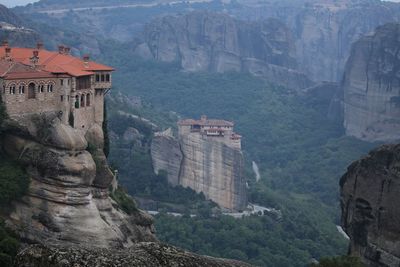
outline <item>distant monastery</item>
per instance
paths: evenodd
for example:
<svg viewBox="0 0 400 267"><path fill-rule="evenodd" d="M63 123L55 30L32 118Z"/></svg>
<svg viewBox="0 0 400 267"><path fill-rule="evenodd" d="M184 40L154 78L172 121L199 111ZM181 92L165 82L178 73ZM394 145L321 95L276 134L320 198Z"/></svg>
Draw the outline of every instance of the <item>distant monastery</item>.
<svg viewBox="0 0 400 267"><path fill-rule="evenodd" d="M197 134L207 139L222 142L228 146L237 149L241 150L241 136L233 131L234 123L226 120L208 119L204 114L200 120L187 119L178 121L178 131L180 136L191 134Z"/></svg>
<svg viewBox="0 0 400 267"><path fill-rule="evenodd" d="M0 79L1 97L11 118L17 118L24 115L45 112L60 112L63 123L68 124L77 129L87 130L95 123L103 123L104 94L111 88L112 82L111 72L113 68L90 61L87 55L81 59L70 55L70 47L59 46L58 52L48 51L43 48L43 44L39 43L36 48L18 48L10 47L6 41L0 47Z"/></svg>

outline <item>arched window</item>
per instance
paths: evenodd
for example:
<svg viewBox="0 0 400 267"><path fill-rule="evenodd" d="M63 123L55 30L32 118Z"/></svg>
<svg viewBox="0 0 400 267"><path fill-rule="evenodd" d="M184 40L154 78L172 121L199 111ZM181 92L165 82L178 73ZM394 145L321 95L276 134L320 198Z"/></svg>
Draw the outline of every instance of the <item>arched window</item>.
<svg viewBox="0 0 400 267"><path fill-rule="evenodd" d="M17 85L13 84L11 85L10 86L10 90L9 88L10 95L14 95L16 92L16 86Z"/></svg>
<svg viewBox="0 0 400 267"><path fill-rule="evenodd" d="M52 91L53 93L53 87L54 87L53 83L49 83L47 86L47 92L51 93Z"/></svg>
<svg viewBox="0 0 400 267"><path fill-rule="evenodd" d="M35 87L36 87L34 83L30 83L28 86L28 99L34 99L36 96Z"/></svg>
<svg viewBox="0 0 400 267"><path fill-rule="evenodd" d="M43 93L44 91L44 84L42 83L38 85L38 93Z"/></svg>
<svg viewBox="0 0 400 267"><path fill-rule="evenodd" d="M20 84L19 87L19 94L25 94L25 85L24 84Z"/></svg>
<svg viewBox="0 0 400 267"><path fill-rule="evenodd" d="M76 95L75 98L75 108L78 109L80 108L80 100L79 95Z"/></svg>
<svg viewBox="0 0 400 267"><path fill-rule="evenodd" d="M85 96L83 93L81 96L81 107L85 107Z"/></svg>
<svg viewBox="0 0 400 267"><path fill-rule="evenodd" d="M87 94L86 97L86 106L90 106L91 104L91 99L90 94Z"/></svg>

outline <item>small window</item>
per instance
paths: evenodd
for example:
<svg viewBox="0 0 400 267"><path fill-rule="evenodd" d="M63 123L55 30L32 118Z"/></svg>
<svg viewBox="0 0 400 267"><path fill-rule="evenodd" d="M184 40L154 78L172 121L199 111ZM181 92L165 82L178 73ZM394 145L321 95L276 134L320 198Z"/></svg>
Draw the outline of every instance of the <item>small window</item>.
<svg viewBox="0 0 400 267"><path fill-rule="evenodd" d="M69 84L70 86L70 81L71 83L70 79L67 79L68 86Z"/></svg>
<svg viewBox="0 0 400 267"><path fill-rule="evenodd" d="M61 95L60 97L60 101L63 102L64 102L64 95Z"/></svg>
<svg viewBox="0 0 400 267"><path fill-rule="evenodd" d="M106 74L106 82L110 82L110 74Z"/></svg>
<svg viewBox="0 0 400 267"><path fill-rule="evenodd" d="M64 82L64 80L62 78L60 81L61 86L63 86Z"/></svg>
<svg viewBox="0 0 400 267"><path fill-rule="evenodd" d="M43 93L44 91L44 85L42 84L40 84L38 88L39 93Z"/></svg>
<svg viewBox="0 0 400 267"><path fill-rule="evenodd" d="M25 92L25 86L24 85L20 85L19 88L19 94L24 94Z"/></svg>
<svg viewBox="0 0 400 267"><path fill-rule="evenodd" d="M96 74L96 82L100 82L100 75L98 74Z"/></svg>
<svg viewBox="0 0 400 267"><path fill-rule="evenodd" d="M101 82L104 82L105 80L105 78L104 74L101 74Z"/></svg>
<svg viewBox="0 0 400 267"><path fill-rule="evenodd" d="M81 107L85 107L85 95L81 95Z"/></svg>
<svg viewBox="0 0 400 267"><path fill-rule="evenodd" d="M86 106L90 106L91 104L90 94L87 94L86 97Z"/></svg>
<svg viewBox="0 0 400 267"><path fill-rule="evenodd" d="M80 99L78 95L76 95L75 100L75 108L78 109L80 108Z"/></svg>
<svg viewBox="0 0 400 267"><path fill-rule="evenodd" d="M53 84L48 84L47 87L47 92L49 92L49 93L53 92Z"/></svg>
<svg viewBox="0 0 400 267"><path fill-rule="evenodd" d="M13 95L15 94L16 90L15 85L14 85L10 87L10 94Z"/></svg>

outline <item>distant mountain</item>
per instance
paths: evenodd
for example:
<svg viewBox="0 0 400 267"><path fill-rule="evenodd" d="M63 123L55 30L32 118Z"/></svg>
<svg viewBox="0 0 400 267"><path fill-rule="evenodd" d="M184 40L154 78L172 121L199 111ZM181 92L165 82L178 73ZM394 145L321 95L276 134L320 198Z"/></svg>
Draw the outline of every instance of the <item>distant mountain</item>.
<svg viewBox="0 0 400 267"><path fill-rule="evenodd" d="M16 26L21 26L22 24L22 22L18 16L17 16L5 6L0 4L0 21L15 25Z"/></svg>
<svg viewBox="0 0 400 267"><path fill-rule="evenodd" d="M292 34L283 23L275 19L268 19L263 21L249 23L235 19L226 14L201 11L195 11L185 15L167 16L156 19L146 25L144 32L144 42L137 47L137 54L146 57L166 62L179 62L185 71L197 71L226 72L232 71L241 72L247 72L264 77L270 81L290 88L301 89L313 85L307 77L297 70L296 53Z"/></svg>
<svg viewBox="0 0 400 267"><path fill-rule="evenodd" d="M35 44L40 40L39 34L35 31L29 28L23 26L23 21L16 15L6 7L0 4L0 41L8 40L12 44L23 46L31 46Z"/></svg>
<svg viewBox="0 0 400 267"><path fill-rule="evenodd" d="M351 45L363 35L372 31L378 26L390 22L400 21L400 4L385 1L371 0L320 0L294 1L286 0L282 1L268 0L258 1L238 0L239 5L232 7L229 12L242 19L253 21L272 17L280 20L286 24L291 30L295 40L298 62L304 72L314 81L337 81L341 79L345 64L350 53Z"/></svg>

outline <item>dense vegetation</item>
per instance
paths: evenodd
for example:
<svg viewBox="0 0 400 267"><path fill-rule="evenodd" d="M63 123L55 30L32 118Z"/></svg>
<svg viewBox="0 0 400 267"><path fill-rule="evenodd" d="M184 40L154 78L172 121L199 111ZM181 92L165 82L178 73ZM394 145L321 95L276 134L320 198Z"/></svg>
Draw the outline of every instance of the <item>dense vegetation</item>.
<svg viewBox="0 0 400 267"><path fill-rule="evenodd" d="M239 235L245 240L234 247L244 253L235 253L245 260L262 265L283 266L303 266L311 262L311 259L344 254L346 250L346 241L338 233L335 225L338 221L338 181L346 166L366 152L375 145L343 136L343 129L339 123L327 120L329 95L308 93L299 93L271 85L265 81L246 74L229 73L225 74L199 73L183 73L177 64L158 63L119 56L117 50L112 57L103 59L118 67L119 71L114 77L116 87L128 94L139 96L161 110L168 111L176 111L186 117L198 117L202 114L235 121L237 131L243 135L243 147L247 162L256 161L260 168L262 179L257 184L249 171L250 201L261 205L278 208L282 211L283 220L275 222L275 227L256 229L249 225L264 225L266 218L259 217L235 221L237 225L229 233L232 243ZM226 220L234 220L221 217L205 218L201 216L193 218L175 218L160 215L157 219L158 236L163 240L196 252L226 257L230 257L224 245L216 239L210 240L210 235L216 235ZM136 171L143 168L144 164L131 165L131 173L122 181L126 186L136 187L135 183L130 182ZM151 184L151 165L147 166L149 172L141 177L140 181L146 180L150 186L145 189L167 186L159 183L161 179L155 179L156 184ZM201 224L210 231L205 234L192 226ZM270 241L266 243L252 242L254 235ZM278 253L275 249L275 244L281 242L287 247ZM250 243L259 252L251 253L245 249ZM242 235L241 229L246 228L254 233L247 235ZM135 194L144 194L141 189L135 188ZM145 152L140 158L150 157ZM278 265L280 261L288 264ZM194 244L188 240L197 240Z"/></svg>
<svg viewBox="0 0 400 267"><path fill-rule="evenodd" d="M10 202L21 197L22 197L28 188L29 180L23 168L4 155L0 148L0 214L5 214L10 212ZM2 218L0 218L0 266L12 266L13 259L16 255L19 245L19 241L5 226L5 224ZM6 113L0 98L0 143L2 136L2 126L3 122L6 117Z"/></svg>

